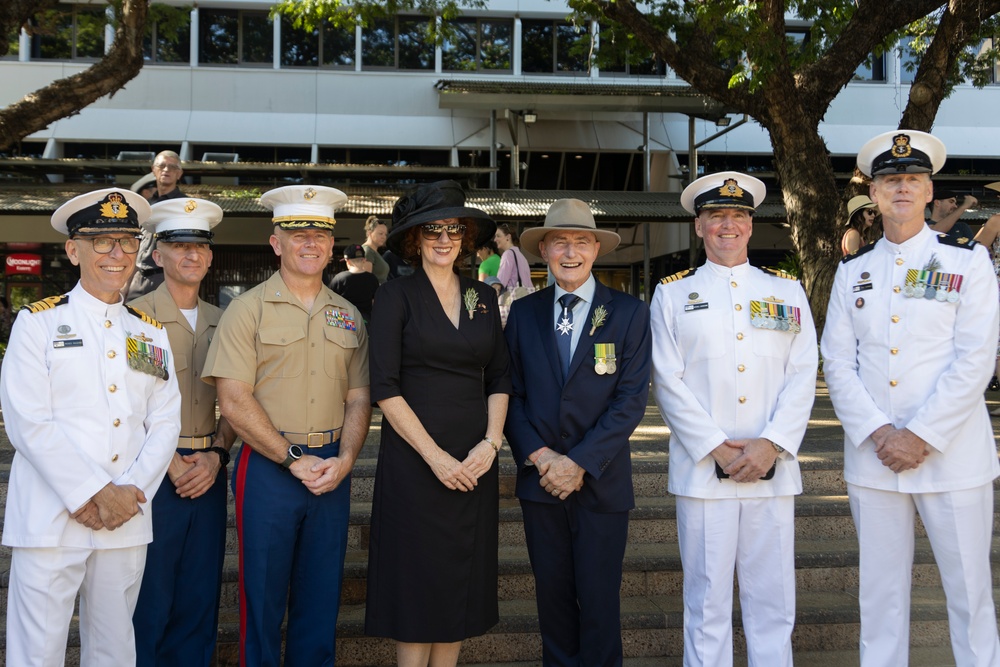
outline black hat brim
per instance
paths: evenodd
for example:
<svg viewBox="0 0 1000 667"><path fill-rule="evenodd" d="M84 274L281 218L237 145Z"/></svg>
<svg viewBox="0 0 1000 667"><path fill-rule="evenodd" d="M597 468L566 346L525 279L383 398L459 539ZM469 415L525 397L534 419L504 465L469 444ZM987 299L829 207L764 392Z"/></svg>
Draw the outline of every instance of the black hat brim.
<svg viewBox="0 0 1000 667"><path fill-rule="evenodd" d="M388 234L386 244L389 250L398 256L403 257L402 246L407 231L415 227L450 218L462 219L467 225L469 221L476 225L475 238L475 247L479 247L494 237L496 229L496 223L482 210L469 207L448 207L417 213L407 217L401 225L394 225Z"/></svg>

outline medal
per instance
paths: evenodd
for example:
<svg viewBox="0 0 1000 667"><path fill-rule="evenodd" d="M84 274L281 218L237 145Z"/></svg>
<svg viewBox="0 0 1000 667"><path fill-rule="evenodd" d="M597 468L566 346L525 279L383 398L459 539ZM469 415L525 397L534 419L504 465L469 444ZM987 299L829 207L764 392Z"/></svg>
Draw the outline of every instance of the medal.
<svg viewBox="0 0 1000 667"><path fill-rule="evenodd" d="M916 284L914 287L914 292L913 296L916 298L923 298L926 290L926 285L922 284Z"/></svg>
<svg viewBox="0 0 1000 667"><path fill-rule="evenodd" d="M960 299L960 294L956 291L952 291L947 294L947 301L950 303L957 303Z"/></svg>
<svg viewBox="0 0 1000 667"><path fill-rule="evenodd" d="M597 361L595 364L595 372L599 375L603 375L607 373L607 364L603 361Z"/></svg>
<svg viewBox="0 0 1000 667"><path fill-rule="evenodd" d="M615 357L615 343L598 343L594 345L595 371L598 375L614 374L616 370Z"/></svg>
<svg viewBox="0 0 1000 667"><path fill-rule="evenodd" d="M614 374L616 371L616 363L613 361L609 361L607 364L607 373L610 374Z"/></svg>
<svg viewBox="0 0 1000 667"><path fill-rule="evenodd" d="M938 288L935 295L935 300L939 302L945 302L948 297L948 293L943 290L943 289Z"/></svg>
<svg viewBox="0 0 1000 667"><path fill-rule="evenodd" d="M169 380L169 373L167 369L168 361L168 353L162 348L150 344L151 339L140 332L139 334L129 334L126 340L127 365L132 369L165 380Z"/></svg>

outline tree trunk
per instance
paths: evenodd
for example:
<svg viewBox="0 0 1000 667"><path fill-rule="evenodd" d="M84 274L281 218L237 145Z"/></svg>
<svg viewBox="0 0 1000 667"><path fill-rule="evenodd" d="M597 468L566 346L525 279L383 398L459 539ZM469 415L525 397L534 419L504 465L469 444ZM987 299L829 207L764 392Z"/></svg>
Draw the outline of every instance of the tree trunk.
<svg viewBox="0 0 1000 667"><path fill-rule="evenodd" d="M142 45L148 9L145 0L123 0L113 45L104 58L78 74L53 82L0 111L0 150L4 150L32 133L45 129L51 122L73 115L100 98L118 91L139 73L144 62Z"/></svg>

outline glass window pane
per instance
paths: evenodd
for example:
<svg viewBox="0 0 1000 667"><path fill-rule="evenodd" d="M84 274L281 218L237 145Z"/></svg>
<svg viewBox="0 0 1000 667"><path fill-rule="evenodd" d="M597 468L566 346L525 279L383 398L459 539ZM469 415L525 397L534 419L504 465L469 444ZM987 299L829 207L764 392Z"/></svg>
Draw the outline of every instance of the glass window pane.
<svg viewBox="0 0 1000 667"><path fill-rule="evenodd" d="M60 9L47 10L39 14L37 18L38 44L38 52L37 57L44 59L68 59L72 58L73 36L73 21L72 8L61 4Z"/></svg>
<svg viewBox="0 0 1000 667"><path fill-rule="evenodd" d="M511 70L511 50L513 31L513 25L511 21L493 20L481 20L480 25L480 68L490 70Z"/></svg>
<svg viewBox="0 0 1000 667"><path fill-rule="evenodd" d="M522 71L528 73L550 73L554 72L553 59L553 50L554 30L552 21L524 20L522 24Z"/></svg>
<svg viewBox="0 0 1000 667"><path fill-rule="evenodd" d="M200 42L199 57L199 62L207 64L238 64L238 49L239 23L238 12L234 10L200 10L199 23Z"/></svg>
<svg viewBox="0 0 1000 667"><path fill-rule="evenodd" d="M884 53L877 56L872 53L867 61L860 64L856 70L853 77L854 81L885 81Z"/></svg>
<svg viewBox="0 0 1000 667"><path fill-rule="evenodd" d="M455 34L445 41L442 47L442 68L447 71L473 71L477 69L476 48L478 37L478 24L476 20L467 18L450 21L450 27L454 30Z"/></svg>
<svg viewBox="0 0 1000 667"><path fill-rule="evenodd" d="M589 55L590 35L588 30L584 27L578 27L568 24L559 24L557 28L556 65L556 71L563 72L589 72Z"/></svg>
<svg viewBox="0 0 1000 667"><path fill-rule="evenodd" d="M362 67L395 67L394 28L393 20L376 20L372 27L364 28L362 32Z"/></svg>
<svg viewBox="0 0 1000 667"><path fill-rule="evenodd" d="M317 67L319 63L319 29L309 32L301 28L295 28L289 19L282 17L281 22L281 67Z"/></svg>
<svg viewBox="0 0 1000 667"><path fill-rule="evenodd" d="M190 59L190 44L191 36L189 12L183 12L183 15L177 18L176 23L172 22L169 27L158 23L156 27L156 48L155 61L163 63L188 63Z"/></svg>
<svg viewBox="0 0 1000 667"><path fill-rule="evenodd" d="M268 64L273 63L273 25L266 12L257 12L243 11L242 16L242 42L241 63Z"/></svg>
<svg viewBox="0 0 1000 667"><path fill-rule="evenodd" d="M398 65L399 69L420 70L434 69L434 47L428 37L429 22L428 18L407 18L399 17L398 21L399 29L398 39L399 49L399 58Z"/></svg>
<svg viewBox="0 0 1000 667"><path fill-rule="evenodd" d="M104 54L104 36L107 20L104 7L90 7L78 6L76 14L76 47L75 58L101 58Z"/></svg>
<svg viewBox="0 0 1000 667"><path fill-rule="evenodd" d="M911 47L909 38L904 38L900 45L901 50L900 57L900 67L899 78L901 83L912 83L915 77L918 64L918 58Z"/></svg>
<svg viewBox="0 0 1000 667"><path fill-rule="evenodd" d="M355 29L351 27L338 27L325 23L323 30L323 64L338 67L354 67L355 61L355 50L356 42Z"/></svg>

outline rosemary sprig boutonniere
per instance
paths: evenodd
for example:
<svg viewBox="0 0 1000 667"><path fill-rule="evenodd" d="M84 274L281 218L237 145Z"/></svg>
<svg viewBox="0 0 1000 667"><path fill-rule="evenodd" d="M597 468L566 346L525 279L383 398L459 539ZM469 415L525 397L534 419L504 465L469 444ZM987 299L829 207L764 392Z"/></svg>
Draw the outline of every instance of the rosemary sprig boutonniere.
<svg viewBox="0 0 1000 667"><path fill-rule="evenodd" d="M592 325L589 333L590 337L594 335L597 328L601 327L605 323L607 316L607 311L604 306L598 306L593 314L591 322Z"/></svg>
<svg viewBox="0 0 1000 667"><path fill-rule="evenodd" d="M479 300L477 292L474 288L468 288L464 294L464 301L465 307L468 312L470 321L472 319Z"/></svg>

